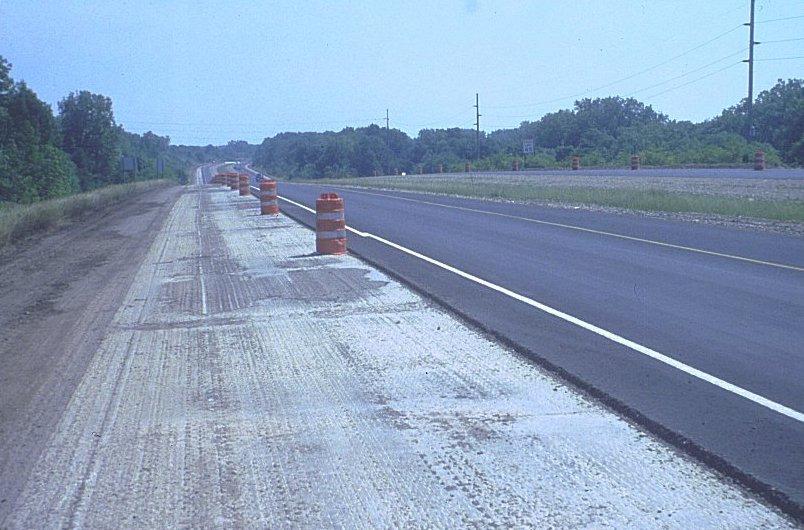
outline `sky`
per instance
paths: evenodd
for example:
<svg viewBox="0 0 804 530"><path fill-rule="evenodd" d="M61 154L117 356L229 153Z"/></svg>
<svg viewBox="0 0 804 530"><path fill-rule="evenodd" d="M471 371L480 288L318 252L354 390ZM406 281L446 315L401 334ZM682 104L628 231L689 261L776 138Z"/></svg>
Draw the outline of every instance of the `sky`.
<svg viewBox="0 0 804 530"><path fill-rule="evenodd" d="M0 0L0 54L13 64L12 77L24 81L54 108L70 91L87 90L112 97L116 120L130 131L169 135L174 144L206 145L240 139L255 143L283 131L322 131L384 123L388 108L391 126L415 136L421 128L475 127L475 93L479 93L482 131L511 127L572 105L577 98L615 95L635 97L674 119L702 121L739 102L747 94L747 57L749 0L517 0L211 1L52 1ZM804 0L756 0L755 64L754 93L771 87L778 78L804 77Z"/></svg>

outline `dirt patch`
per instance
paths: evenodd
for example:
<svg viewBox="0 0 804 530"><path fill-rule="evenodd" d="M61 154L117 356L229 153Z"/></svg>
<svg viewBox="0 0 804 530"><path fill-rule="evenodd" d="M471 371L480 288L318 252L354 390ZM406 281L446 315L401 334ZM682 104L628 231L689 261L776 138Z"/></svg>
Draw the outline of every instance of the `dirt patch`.
<svg viewBox="0 0 804 530"><path fill-rule="evenodd" d="M98 211L52 233L36 235L0 251L0 370L0 527L24 484L33 465L46 445L86 368L126 293L143 258L183 188L173 187L152 190L105 210Z"/></svg>

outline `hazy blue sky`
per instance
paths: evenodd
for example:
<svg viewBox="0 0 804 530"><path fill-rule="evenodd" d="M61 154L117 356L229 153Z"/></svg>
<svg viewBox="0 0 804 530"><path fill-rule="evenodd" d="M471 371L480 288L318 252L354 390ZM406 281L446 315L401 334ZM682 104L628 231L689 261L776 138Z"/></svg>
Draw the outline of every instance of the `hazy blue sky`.
<svg viewBox="0 0 804 530"><path fill-rule="evenodd" d="M174 143L205 144L243 138L254 143L285 130L330 130L383 122L386 108L390 109L391 125L414 135L423 127L470 126L474 123L474 94L480 92L482 129L490 131L569 106L579 96L633 95L674 118L698 121L712 116L746 95L747 66L736 63L747 55L748 28L737 27L748 18L748 0L644 1L607 0L503 1L480 0L384 1L65 1L0 0L0 53L13 63L13 77L24 80L51 105L73 90L85 89L112 97L117 120L131 131L169 134ZM804 59L757 61L754 86L759 90L770 87L777 78L804 77ZM804 38L804 18L758 23L756 41ZM757 0L757 21L804 15L804 0ZM804 56L804 40L762 44L756 48L757 59ZM719 36L716 40L675 59L678 55ZM722 68L727 69L684 86Z"/></svg>

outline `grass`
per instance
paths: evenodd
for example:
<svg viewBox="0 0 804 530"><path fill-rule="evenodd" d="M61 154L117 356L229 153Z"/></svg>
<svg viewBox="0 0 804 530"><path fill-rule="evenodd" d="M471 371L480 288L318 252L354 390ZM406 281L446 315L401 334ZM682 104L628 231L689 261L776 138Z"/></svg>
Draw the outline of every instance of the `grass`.
<svg viewBox="0 0 804 530"><path fill-rule="evenodd" d="M62 198L38 202L28 205L5 204L0 207L0 248L29 235L57 227L79 218L86 213L99 210L122 201L126 198L157 188L175 184L175 182L166 180L153 180L107 186L99 189Z"/></svg>
<svg viewBox="0 0 804 530"><path fill-rule="evenodd" d="M536 184L496 182L492 180L455 181L378 177L330 179L315 182L346 185L368 188L414 191L488 199L502 199L531 202L553 202L584 205L595 205L650 212L664 212L712 214L758 218L782 221L804 222L804 203L796 200L770 200L676 192L653 189L629 189L574 186L541 186Z"/></svg>

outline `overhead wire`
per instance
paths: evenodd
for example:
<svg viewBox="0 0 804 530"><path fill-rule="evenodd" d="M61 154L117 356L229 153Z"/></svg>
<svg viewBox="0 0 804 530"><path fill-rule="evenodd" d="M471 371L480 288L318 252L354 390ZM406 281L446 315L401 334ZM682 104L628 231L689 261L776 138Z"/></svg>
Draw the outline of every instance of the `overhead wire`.
<svg viewBox="0 0 804 530"><path fill-rule="evenodd" d="M572 95L564 96L534 103L514 105L492 106L486 106L487 109L498 109L515 108L532 107L552 103L585 95L607 88L624 81L632 79L643 74L654 70L703 47L743 27L743 24L739 24L719 34L712 38L670 58L622 78L613 81L597 87Z"/></svg>

